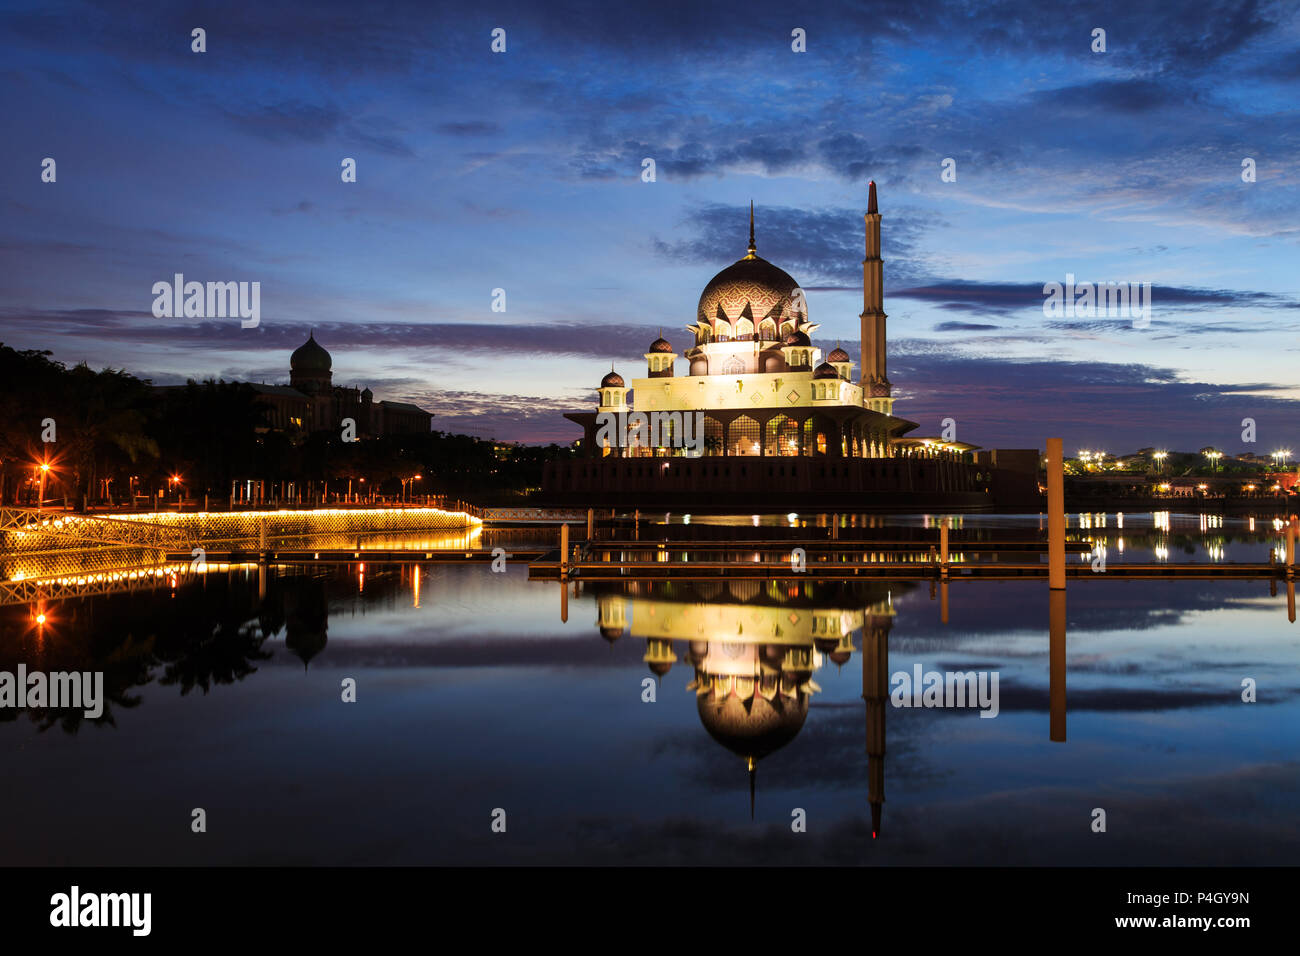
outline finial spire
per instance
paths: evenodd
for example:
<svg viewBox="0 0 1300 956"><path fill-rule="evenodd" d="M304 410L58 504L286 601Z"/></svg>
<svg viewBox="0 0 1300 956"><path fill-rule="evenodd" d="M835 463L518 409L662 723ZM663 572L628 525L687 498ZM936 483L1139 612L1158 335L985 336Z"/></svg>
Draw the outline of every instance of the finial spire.
<svg viewBox="0 0 1300 956"><path fill-rule="evenodd" d="M748 252L746 258L756 258L756 249L754 223L754 205L752 199L751 201L749 239Z"/></svg>
<svg viewBox="0 0 1300 956"><path fill-rule="evenodd" d="M874 180L869 181L869 193L867 214L878 214L876 187Z"/></svg>

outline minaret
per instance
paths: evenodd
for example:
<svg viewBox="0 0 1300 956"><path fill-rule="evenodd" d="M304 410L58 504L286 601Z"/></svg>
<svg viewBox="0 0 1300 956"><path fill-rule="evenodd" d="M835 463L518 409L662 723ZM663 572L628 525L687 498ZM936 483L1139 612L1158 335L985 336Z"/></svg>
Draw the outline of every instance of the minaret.
<svg viewBox="0 0 1300 956"><path fill-rule="evenodd" d="M869 185L868 209L865 215L865 257L863 261L864 281L864 310L861 314L861 379L864 404L871 409L887 414L892 414L891 384L886 376L886 315L883 309L883 262L881 258L881 217L878 210L874 179Z"/></svg>
<svg viewBox="0 0 1300 956"><path fill-rule="evenodd" d="M744 259L756 259L756 249L754 223L754 206L751 199L749 242L747 254Z"/></svg>

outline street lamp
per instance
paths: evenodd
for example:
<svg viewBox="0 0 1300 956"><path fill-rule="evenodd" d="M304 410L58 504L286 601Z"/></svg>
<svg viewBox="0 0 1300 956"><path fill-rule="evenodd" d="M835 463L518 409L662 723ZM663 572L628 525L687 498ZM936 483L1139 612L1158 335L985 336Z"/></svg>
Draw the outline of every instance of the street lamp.
<svg viewBox="0 0 1300 956"><path fill-rule="evenodd" d="M1153 452L1152 456L1157 462L1157 468L1158 472L1163 472L1163 462L1168 456L1168 451L1159 451Z"/></svg>
<svg viewBox="0 0 1300 956"><path fill-rule="evenodd" d="M50 469L48 461L39 463L40 481L39 486L38 509L38 513L43 507L43 503L45 495L46 479Z"/></svg>

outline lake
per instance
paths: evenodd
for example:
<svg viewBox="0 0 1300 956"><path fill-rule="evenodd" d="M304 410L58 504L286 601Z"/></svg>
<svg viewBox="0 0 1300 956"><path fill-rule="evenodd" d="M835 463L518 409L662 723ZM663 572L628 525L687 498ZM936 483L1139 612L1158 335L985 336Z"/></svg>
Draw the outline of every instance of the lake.
<svg viewBox="0 0 1300 956"><path fill-rule="evenodd" d="M1051 740L1049 598L1045 581L954 581L948 588L948 623L941 622L939 587L913 581L621 581L570 583L564 616L559 583L529 582L524 561L509 561L501 574L487 566L413 563L210 568L206 574L48 604L40 627L25 604L0 608L0 669L103 671L107 703L99 721L72 712L0 710L0 748L7 765L0 806L11 827L3 854L8 865L291 864L1295 864L1299 858L1300 626L1288 621L1285 587L1262 580L1071 580L1065 607L1063 740ZM1265 561L1281 540L1271 520L1146 515L1071 516L1071 528L1105 542L1108 560ZM973 706L898 706L889 693L915 673L997 675L996 717ZM670 519L672 537L745 532L752 519ZM957 518L968 529L1022 528L1037 534L1038 516ZM554 532L483 532L477 547L522 547ZM929 516L875 518L872 527L925 528ZM755 533L771 538L791 522L763 517ZM191 832L193 809L206 812L206 833ZM639 533L652 540L666 529L645 519ZM1255 702L1243 702L1243 681L1254 682ZM347 679L355 681L355 703L342 700Z"/></svg>

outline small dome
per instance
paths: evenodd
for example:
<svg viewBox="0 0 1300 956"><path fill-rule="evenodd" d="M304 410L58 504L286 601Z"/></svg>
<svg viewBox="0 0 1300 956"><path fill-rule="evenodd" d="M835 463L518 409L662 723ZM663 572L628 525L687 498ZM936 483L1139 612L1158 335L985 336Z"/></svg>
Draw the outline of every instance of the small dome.
<svg viewBox="0 0 1300 956"><path fill-rule="evenodd" d="M649 352L654 353L675 353L673 346L668 341L661 337L659 337L650 345Z"/></svg>
<svg viewBox="0 0 1300 956"><path fill-rule="evenodd" d="M838 346L828 356L827 361L833 363L846 363L850 361L850 357L848 353Z"/></svg>
<svg viewBox="0 0 1300 956"><path fill-rule="evenodd" d="M314 329L309 335L309 339L291 354L290 363L291 371L317 371L330 372L332 365L331 354L314 340Z"/></svg>
<svg viewBox="0 0 1300 956"><path fill-rule="evenodd" d="M784 346L811 346L811 342L809 337L804 331L794 331L787 335L784 340Z"/></svg>
<svg viewBox="0 0 1300 956"><path fill-rule="evenodd" d="M815 370L813 374L813 379L834 379L838 378L838 373L834 366L827 362L822 362Z"/></svg>
<svg viewBox="0 0 1300 956"><path fill-rule="evenodd" d="M671 662L665 661L656 661L649 664L649 669L657 675L662 677L670 671L672 666Z"/></svg>
<svg viewBox="0 0 1300 956"><path fill-rule="evenodd" d="M833 651L827 655L830 660L838 665L842 665L851 659L851 652L846 651Z"/></svg>
<svg viewBox="0 0 1300 956"><path fill-rule="evenodd" d="M624 379L616 372L612 370L602 378L600 388L620 388L625 387Z"/></svg>
<svg viewBox="0 0 1300 956"><path fill-rule="evenodd" d="M623 627L607 626L599 627L599 633L603 638L612 643L621 637L623 632Z"/></svg>
<svg viewBox="0 0 1300 956"><path fill-rule="evenodd" d="M816 637L813 642L816 649L824 654L828 654L834 651L839 644L838 638L834 637Z"/></svg>

